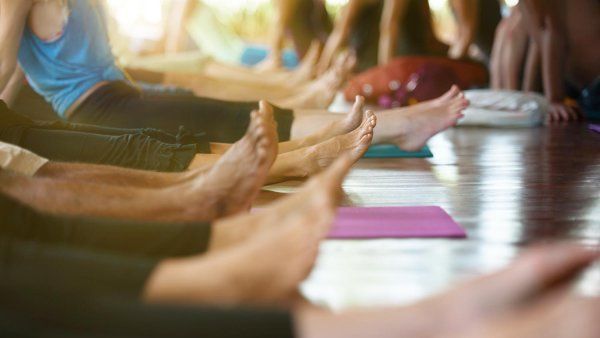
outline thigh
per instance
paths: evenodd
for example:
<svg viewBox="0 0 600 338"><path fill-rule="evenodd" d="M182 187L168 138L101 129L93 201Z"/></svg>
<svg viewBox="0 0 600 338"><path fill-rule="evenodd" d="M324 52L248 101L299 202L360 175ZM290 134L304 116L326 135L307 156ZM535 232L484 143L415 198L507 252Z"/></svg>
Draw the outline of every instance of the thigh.
<svg viewBox="0 0 600 338"><path fill-rule="evenodd" d="M24 131L20 146L53 161L89 163L111 165L145 170L166 171L183 171L189 166L197 151L197 147L193 145L180 145L163 143L143 134L106 135L74 131L57 130L40 128L28 128Z"/></svg>
<svg viewBox="0 0 600 338"><path fill-rule="evenodd" d="M158 94L148 95L140 94L114 98L108 93L105 97L106 102L102 104L89 103L79 109L73 117L76 122L99 124L104 126L122 128L154 128L175 134L180 132L181 128L199 137L203 135L210 142L232 143L240 139L244 134L249 124L251 111L258 108L258 102L230 102L198 97L191 95L169 94ZM281 140L288 140L293 119L293 111L276 108L275 117L277 121Z"/></svg>
<svg viewBox="0 0 600 338"><path fill-rule="evenodd" d="M176 256L186 256L199 254L205 251L209 244L211 224L207 223L185 223L173 224L87 218L81 218L57 216L40 213L10 198L0 195L0 212L2 216L0 223L0 236L6 238L22 241L33 241L50 245L58 245L71 247L83 250L99 250L112 252L120 254L150 257L158 259Z"/></svg>

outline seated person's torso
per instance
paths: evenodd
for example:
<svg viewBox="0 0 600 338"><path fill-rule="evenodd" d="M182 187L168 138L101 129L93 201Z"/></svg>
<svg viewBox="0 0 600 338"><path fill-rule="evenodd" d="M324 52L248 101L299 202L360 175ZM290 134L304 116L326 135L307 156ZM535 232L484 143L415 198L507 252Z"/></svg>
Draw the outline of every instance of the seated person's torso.
<svg viewBox="0 0 600 338"><path fill-rule="evenodd" d="M99 83L106 81L125 80L124 75L116 65L111 50L105 25L105 18L102 4L96 0L53 0L49 1L36 1L30 11L24 31L19 52L19 61L27 76L32 87L53 105L54 109L62 115L84 94Z"/></svg>

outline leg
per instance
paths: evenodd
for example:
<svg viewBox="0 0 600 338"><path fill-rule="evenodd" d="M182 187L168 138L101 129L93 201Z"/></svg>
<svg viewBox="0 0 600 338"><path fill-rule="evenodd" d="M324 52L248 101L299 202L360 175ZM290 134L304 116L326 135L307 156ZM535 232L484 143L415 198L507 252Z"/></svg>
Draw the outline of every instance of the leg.
<svg viewBox="0 0 600 338"><path fill-rule="evenodd" d="M255 83L251 81L237 81L226 79L221 79L214 76L179 74L167 74L164 84L175 85L192 89L197 96L226 100L241 100L256 101L262 99L268 100L280 106L288 108L327 108L331 103L335 95L345 81L354 66L355 59L349 56L343 56L333 68L315 80L301 83L292 75L288 76L284 82L276 84ZM313 46L307 56L313 63L318 52L318 44L316 50ZM303 73L312 72L312 68L307 70L303 63L298 71Z"/></svg>
<svg viewBox="0 0 600 338"><path fill-rule="evenodd" d="M153 222L135 222L89 218L76 218L50 215L40 213L12 199L0 194L0 209L3 219L2 237L22 241L33 241L50 245L69 246L87 250L105 250L115 253L136 255L150 257L159 257L182 256L198 254L206 251L210 242L211 224L207 223L173 223L165 224Z"/></svg>
<svg viewBox="0 0 600 338"><path fill-rule="evenodd" d="M294 295L300 281L306 278L314 263L320 242L328 233L335 214L337 202L341 196L341 185L353 162L349 156L342 156L329 170L309 181L301 191L272 205L267 209L257 213L224 220L215 225L211 247L215 252L205 260L196 258L176 260L159 265L148 281L144 297L149 301L220 304L225 300L230 304L251 303L272 303L280 304L289 300L290 295ZM206 279L206 271L219 271L210 274L216 282L212 288L198 289L198 281Z"/></svg>
<svg viewBox="0 0 600 338"><path fill-rule="evenodd" d="M12 197L46 212L123 218L145 220L166 220L177 221L208 220L236 213L248 209L263 183L277 153L275 127L272 115L254 112L252 122L247 134L238 142L204 175L198 176L184 184L174 185L161 189L134 188L93 183L84 184L80 181L75 182L45 178L30 179L2 173L3 183L1 189ZM48 191L56 191L54 196Z"/></svg>
<svg viewBox="0 0 600 338"><path fill-rule="evenodd" d="M197 151L195 145L180 145L165 143L149 136L137 133L114 135L109 135L65 129L44 128L33 126L26 127L22 137L16 140L18 145L52 161L71 162L77 162L119 166L145 170L168 171L184 171L189 165ZM1 129L7 133L25 128L19 125L11 127L5 127Z"/></svg>
<svg viewBox="0 0 600 338"><path fill-rule="evenodd" d="M182 126L189 132L197 138L204 138L207 142L234 143L243 136L249 124L251 111L259 107L257 102L227 102L196 97L192 95L160 94L152 95L144 95L127 84L115 82L101 88L85 102L81 106L72 116L71 120L77 122L122 128L156 128L176 135ZM278 127L278 135L283 140L289 140L290 125L293 119L293 111L276 108L275 117Z"/></svg>
<svg viewBox="0 0 600 338"><path fill-rule="evenodd" d="M458 120L462 117L461 113L469 104L457 87L454 87L440 98L409 107L376 112L378 124L374 131L373 144L385 143L395 144L405 151L413 151L421 149L431 137L455 125ZM343 115L324 113L320 114L297 114L292 127L292 139L300 139L313 133L315 126L334 124L344 119Z"/></svg>

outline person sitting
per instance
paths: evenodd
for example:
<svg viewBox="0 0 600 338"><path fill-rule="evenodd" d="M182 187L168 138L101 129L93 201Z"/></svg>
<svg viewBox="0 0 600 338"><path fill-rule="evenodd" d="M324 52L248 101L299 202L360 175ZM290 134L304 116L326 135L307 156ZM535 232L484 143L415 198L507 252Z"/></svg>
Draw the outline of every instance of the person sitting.
<svg viewBox="0 0 600 338"><path fill-rule="evenodd" d="M123 128L156 128L175 135L181 126L194 133L205 133L209 142L232 143L241 138L249 123L251 111L257 107L257 102L227 102L171 93L148 95L138 90L115 64L106 36L102 19L102 9L89 0L69 1L69 6L60 1L39 2L35 1L13 2L4 0L0 11L2 26L0 34L5 37L2 41L0 88L4 88L15 70L18 56L23 69L34 88L53 104L54 108L63 118L73 122ZM434 134L455 124L465 104L451 106L445 105L424 113L413 110L411 120L397 110L378 112L377 117L381 123L374 133L374 143L395 143L401 145L399 140L405 138L405 133L412 129L407 122L414 121L420 125L431 125L427 128L418 128L412 132L421 133L427 139ZM344 120L342 116L327 114L323 111L299 112L276 108L275 113L280 139L284 141L308 135L334 121ZM59 21L45 27L48 22L40 19L49 17ZM68 25L64 26L66 17L54 13L64 13L69 8ZM63 73L60 83L55 83L57 71ZM48 56L59 52L61 62ZM79 32L86 32L85 37L75 33L79 26ZM54 36L61 32L59 40L52 41ZM50 43L42 43L41 38L48 38ZM81 44L86 44L90 48L80 49ZM85 64L76 60L86 59ZM29 15L29 23L24 19ZM396 128L399 124L405 127Z"/></svg>

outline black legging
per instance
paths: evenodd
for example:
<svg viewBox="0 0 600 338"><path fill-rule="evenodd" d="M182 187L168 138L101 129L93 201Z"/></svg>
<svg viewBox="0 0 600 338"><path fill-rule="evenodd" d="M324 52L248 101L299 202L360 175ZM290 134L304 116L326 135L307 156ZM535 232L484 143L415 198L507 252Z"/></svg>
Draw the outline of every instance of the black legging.
<svg viewBox="0 0 600 338"><path fill-rule="evenodd" d="M211 224L202 222L192 223L158 223L89 218L82 218L55 216L40 213L0 193L0 236L25 241L34 241L47 244L62 245L94 250L105 250L113 252L148 257L161 258L193 255L205 252L209 244L211 232Z"/></svg>
<svg viewBox="0 0 600 338"><path fill-rule="evenodd" d="M0 337L69 338L93 337L98 338L156 338L160 337L181 338L294 338L292 318L288 312L279 310L239 308L219 308L154 305L144 304L137 300L125 297L105 296L94 296L84 290L69 290L48 292L41 284L37 289L7 283L0 280Z"/></svg>
<svg viewBox="0 0 600 338"><path fill-rule="evenodd" d="M65 122L42 122L34 121L9 109L4 103L0 101L0 141L17 145L53 161L78 162L120 166L138 169L161 171L182 171L188 168L196 153L201 152L205 153L209 152L208 141L201 135L195 135L185 130L180 130L176 136L155 129L125 129L107 128L88 125L78 125Z"/></svg>
<svg viewBox="0 0 600 338"><path fill-rule="evenodd" d="M113 82L99 88L78 107L70 118L71 122L90 124L120 128L155 128L171 133L177 133L179 129L183 127L195 134L204 134L209 142L233 143L239 140L247 130L250 120L250 112L258 108L257 102L229 102L197 97L189 94L157 93L152 94L143 92L124 82ZM275 108L275 118L278 124L279 139L283 141L289 140L293 118L293 111Z"/></svg>

